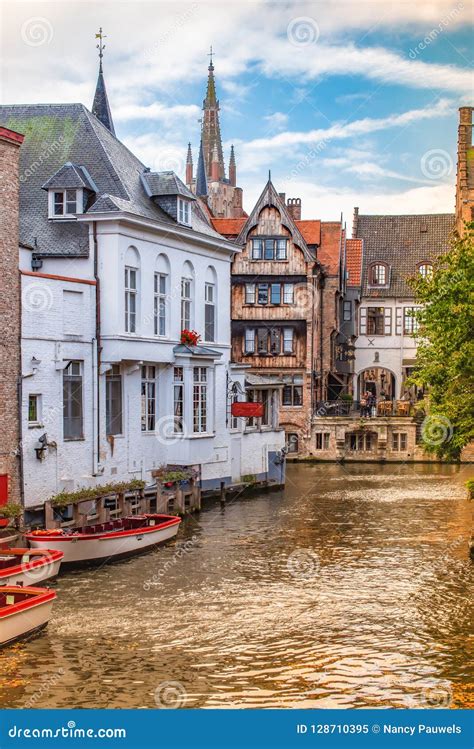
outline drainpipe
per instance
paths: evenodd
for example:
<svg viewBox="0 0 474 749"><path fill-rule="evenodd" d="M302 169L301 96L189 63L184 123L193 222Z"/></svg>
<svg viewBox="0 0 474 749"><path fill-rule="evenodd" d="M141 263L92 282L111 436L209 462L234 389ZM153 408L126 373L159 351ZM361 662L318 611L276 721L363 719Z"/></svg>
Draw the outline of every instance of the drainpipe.
<svg viewBox="0 0 474 749"><path fill-rule="evenodd" d="M325 287L325 277L323 272L321 271L319 276L318 283L319 288L320 292L320 321L319 362L320 377L319 394L319 399L322 403L323 399L324 390L323 387L323 363L324 359L323 352L323 291Z"/></svg>
<svg viewBox="0 0 474 749"><path fill-rule="evenodd" d="M95 423L96 439L96 444L93 450L93 474L95 477L98 473L98 468L100 452L100 380L99 376L100 364L101 343L100 334L101 313L100 306L100 281L98 273L98 252L97 225L96 221L92 221L92 228L94 255L93 259L94 267L94 278L96 283L95 290L96 299L95 332L95 345L92 350L93 362L93 375L95 374L96 389L93 407L93 419Z"/></svg>

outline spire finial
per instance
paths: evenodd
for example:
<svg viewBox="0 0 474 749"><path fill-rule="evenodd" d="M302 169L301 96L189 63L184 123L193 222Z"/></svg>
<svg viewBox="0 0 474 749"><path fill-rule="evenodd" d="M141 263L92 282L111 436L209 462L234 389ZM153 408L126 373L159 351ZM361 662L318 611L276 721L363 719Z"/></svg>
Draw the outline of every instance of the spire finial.
<svg viewBox="0 0 474 749"><path fill-rule="evenodd" d="M99 51L100 68L102 68L102 64L103 52L105 48L106 45L103 43L103 39L107 38L107 35L105 35L104 36L102 27L100 27L99 32L95 34L95 38L100 40L96 47Z"/></svg>
<svg viewBox="0 0 474 749"><path fill-rule="evenodd" d="M211 44L210 49L210 51L208 55L210 59L209 69L213 69L213 53L214 55L213 49Z"/></svg>
<svg viewBox="0 0 474 749"><path fill-rule="evenodd" d="M269 168L268 175L268 181L271 182L271 171Z"/></svg>

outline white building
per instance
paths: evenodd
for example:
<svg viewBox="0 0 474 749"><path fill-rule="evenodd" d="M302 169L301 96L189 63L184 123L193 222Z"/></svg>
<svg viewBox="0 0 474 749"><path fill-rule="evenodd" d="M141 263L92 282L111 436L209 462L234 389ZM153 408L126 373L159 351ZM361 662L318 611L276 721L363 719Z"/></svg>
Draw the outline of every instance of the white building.
<svg viewBox="0 0 474 749"><path fill-rule="evenodd" d="M230 417L231 400L245 399L245 368L230 364L230 264L237 247L213 230L199 201L172 172L152 173L93 115L81 105L0 106L2 121L25 134L20 167L20 267L22 279L22 458L25 507L37 507L59 491L139 478L152 485L152 469L171 464L200 466L203 489L216 488L250 475L274 483L284 483L281 455L285 434L278 426L278 385L252 381L252 389L265 389L269 405L263 418L252 424ZM182 329L196 330L202 337L198 345L183 345L180 340Z"/></svg>
<svg viewBox="0 0 474 749"><path fill-rule="evenodd" d="M355 359L354 393L357 400L368 390L373 392L379 400L383 396L392 401L408 396L415 397L414 392L406 394L405 381L412 371L416 360L416 342L413 335L416 329L414 292L408 280L418 273L425 275L431 272L434 260L448 249L449 237L454 225L454 214L409 215L403 216L377 215L359 215L355 208L353 236L363 240L363 253L361 301L358 312L358 336L356 342Z"/></svg>

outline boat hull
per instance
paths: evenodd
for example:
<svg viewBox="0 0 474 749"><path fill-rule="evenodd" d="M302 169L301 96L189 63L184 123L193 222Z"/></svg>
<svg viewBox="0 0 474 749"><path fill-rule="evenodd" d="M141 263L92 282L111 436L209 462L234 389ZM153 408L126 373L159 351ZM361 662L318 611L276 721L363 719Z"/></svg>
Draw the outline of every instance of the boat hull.
<svg viewBox="0 0 474 749"><path fill-rule="evenodd" d="M149 528L144 528L113 534L104 534L97 536L83 536L35 537L30 534L27 536L28 542L33 549L52 549L64 552L63 565L96 564L123 558L138 554L153 547L167 542L176 536L179 528L179 520L165 527Z"/></svg>
<svg viewBox="0 0 474 749"><path fill-rule="evenodd" d="M10 569L0 569L0 586L6 585L11 586L36 586L48 580L51 580L58 576L62 560L62 553L58 551L53 551L41 555L35 558L34 550L25 549L23 550L18 550L18 564ZM11 552L15 550L5 550L5 553Z"/></svg>
<svg viewBox="0 0 474 749"><path fill-rule="evenodd" d="M18 640L26 638L46 627L51 616L53 604L56 595L46 590L39 589L38 593L43 593L43 596L39 596L38 600L32 599L31 603L28 607L17 610L18 607L12 605L12 611L6 614L2 613L0 616L0 648L10 644ZM15 588L18 590L32 590L30 587L25 589ZM13 590L13 586L8 586Z"/></svg>

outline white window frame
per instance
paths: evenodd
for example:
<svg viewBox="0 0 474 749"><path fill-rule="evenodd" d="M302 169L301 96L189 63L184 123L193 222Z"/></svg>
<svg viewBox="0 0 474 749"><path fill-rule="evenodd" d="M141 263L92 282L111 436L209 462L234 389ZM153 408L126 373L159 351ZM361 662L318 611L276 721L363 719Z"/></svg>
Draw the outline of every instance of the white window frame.
<svg viewBox="0 0 474 749"><path fill-rule="evenodd" d="M418 272L422 278L426 280L428 278L432 276L433 272L433 264L428 261L424 262L423 262L418 265Z"/></svg>
<svg viewBox="0 0 474 749"><path fill-rule="evenodd" d="M204 334L204 338L205 342L216 342L216 336L217 320L216 313L216 284L206 281L205 286ZM212 313L212 335L209 335L207 316L208 311Z"/></svg>
<svg viewBox="0 0 474 749"><path fill-rule="evenodd" d="M84 439L84 371L83 362L78 360L69 360L63 371L63 439L66 441L75 441ZM65 400L64 395L66 380L70 385L75 380L79 386L80 402L81 408L79 417L73 417L66 412L71 410ZM75 418L80 419L80 433L70 436L65 436L65 427L66 421L71 418Z"/></svg>
<svg viewBox="0 0 474 749"><path fill-rule="evenodd" d="M185 424L185 394L184 371L183 367L178 366L173 368L173 430L174 434L184 434ZM180 408L181 414L177 413L177 405L180 404Z"/></svg>
<svg viewBox="0 0 474 749"><path fill-rule="evenodd" d="M154 272L154 335L163 338L167 336L168 317L167 302L168 278L167 274L159 272Z"/></svg>
<svg viewBox="0 0 474 749"><path fill-rule="evenodd" d="M193 278L184 276L181 279L181 330L192 329L193 323Z"/></svg>
<svg viewBox="0 0 474 749"><path fill-rule="evenodd" d="M191 226L191 206L190 201L182 198L178 197L177 202L178 203L177 208L178 221L179 223L187 226Z"/></svg>
<svg viewBox="0 0 474 749"><path fill-rule="evenodd" d="M415 335L418 330L419 323L414 314L418 308L416 307L403 307L403 335Z"/></svg>
<svg viewBox="0 0 474 749"><path fill-rule="evenodd" d="M245 304L256 304L256 283L245 283Z"/></svg>
<svg viewBox="0 0 474 749"><path fill-rule="evenodd" d="M74 219L77 214L83 214L83 192L82 188L60 188L58 189L52 189L48 190L48 217L51 219L61 220L62 219ZM56 195L62 194L62 203L63 209L61 213L55 213L56 199ZM75 206L76 210L73 212L67 212L67 203L71 202L71 194L75 193Z"/></svg>
<svg viewBox="0 0 474 749"><path fill-rule="evenodd" d="M283 288L283 304L294 304L294 283L284 283Z"/></svg>
<svg viewBox="0 0 474 749"><path fill-rule="evenodd" d="M138 268L126 265L124 269L124 316L125 332L135 334L137 330L138 302ZM132 279L134 279L134 285L131 284Z"/></svg>
<svg viewBox="0 0 474 749"><path fill-rule="evenodd" d="M41 394L35 393L29 393L28 396L27 412L28 422L28 426L31 427L40 426L42 421L42 398ZM36 419L30 419L30 399L35 399L35 403Z"/></svg>
<svg viewBox="0 0 474 749"><path fill-rule="evenodd" d="M255 354L255 329L251 328L246 328L244 336L244 354Z"/></svg>
<svg viewBox="0 0 474 749"><path fill-rule="evenodd" d="M209 409L208 389L209 381L209 367L198 366L193 368L192 373L193 379L192 383L193 393L192 408L193 406L193 434L199 434L208 433Z"/></svg>
<svg viewBox="0 0 474 749"><path fill-rule="evenodd" d="M142 365L141 372L141 433L152 433L156 430L158 397L157 396L157 367L154 365Z"/></svg>
<svg viewBox="0 0 474 749"><path fill-rule="evenodd" d="M105 382L106 392L106 436L112 435L115 436L123 434L123 419L124 415L123 410L123 380L120 365L113 365L111 369L106 374ZM112 397L114 384L119 384L120 404L120 431L113 431L111 427L113 421L112 414L109 410L111 406L113 398Z"/></svg>
<svg viewBox="0 0 474 749"><path fill-rule="evenodd" d="M294 354L294 328L290 327L283 328L282 347L282 354Z"/></svg>

